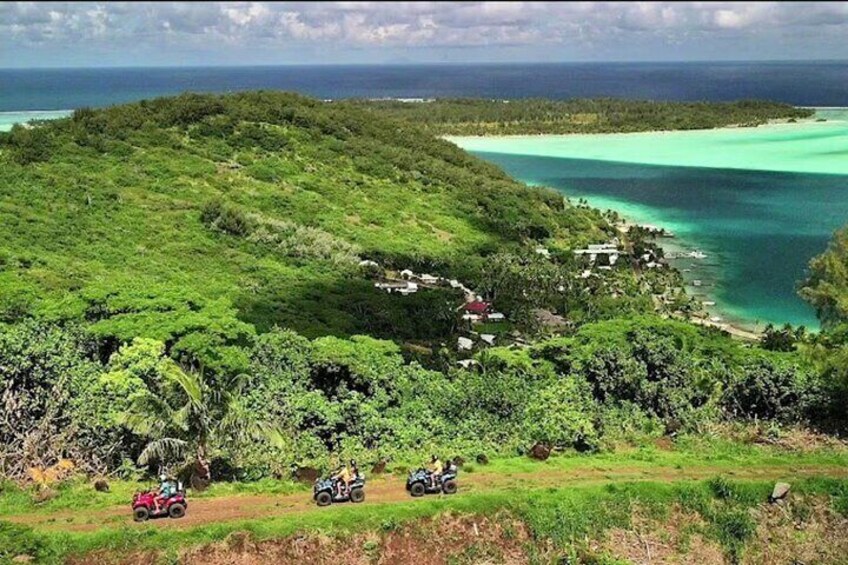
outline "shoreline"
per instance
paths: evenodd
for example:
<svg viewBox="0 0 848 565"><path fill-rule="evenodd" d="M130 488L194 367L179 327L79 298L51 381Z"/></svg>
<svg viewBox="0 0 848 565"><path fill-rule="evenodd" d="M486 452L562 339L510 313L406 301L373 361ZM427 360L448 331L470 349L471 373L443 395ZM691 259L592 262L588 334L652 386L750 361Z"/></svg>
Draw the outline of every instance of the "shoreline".
<svg viewBox="0 0 848 565"><path fill-rule="evenodd" d="M701 297L710 299L707 301L701 300L689 290L690 284L686 281L682 271L671 263L674 259L666 259L669 263L669 267L677 269L683 279L683 289L690 298L699 303L699 310L690 316L672 314L671 317L704 326L720 329L737 338L749 341L759 341L763 335L762 331L755 327L746 327L745 320L737 320L721 307L720 302L717 297L705 292ZM654 235L654 241L665 253L697 250L688 246L684 240L677 240L678 235ZM613 226L621 233L626 233L630 227L640 227L650 229L658 229L667 234L673 233L660 224L647 224L638 222L624 215L619 210L614 210L622 220ZM706 308L703 302L711 302L715 309L713 316L719 315L720 321L711 320L711 314ZM672 238L677 241L683 241L683 244L673 243L667 240Z"/></svg>

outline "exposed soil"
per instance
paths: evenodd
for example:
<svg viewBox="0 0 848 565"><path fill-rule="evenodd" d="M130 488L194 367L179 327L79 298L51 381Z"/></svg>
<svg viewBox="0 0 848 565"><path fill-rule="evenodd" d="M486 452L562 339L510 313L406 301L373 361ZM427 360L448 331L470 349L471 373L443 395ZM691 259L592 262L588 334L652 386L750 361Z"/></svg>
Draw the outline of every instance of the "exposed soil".
<svg viewBox="0 0 848 565"><path fill-rule="evenodd" d="M604 540L599 543L592 544L591 549L599 554L612 556L636 564L669 565L683 565L695 563L699 565L724 565L725 555L719 544L702 536L698 531L706 525L698 514L686 511L676 505L666 520L661 523L647 519L638 508L634 509L631 529L614 528L608 531Z"/></svg>
<svg viewBox="0 0 848 565"><path fill-rule="evenodd" d="M333 537L317 534L292 536L277 540L257 541L246 533L238 532L230 535L222 541L192 550L182 556L180 562L185 564L228 565L326 564L339 565L390 565L412 563L419 565L472 564L497 563L507 565L523 565L530 562L528 554L530 535L524 524L507 515L498 515L490 517L448 515L412 522L396 530L385 532L369 532L349 537ZM157 554L139 553L120 560L121 565L148 565L157 560ZM86 559L101 558L109 559L107 554L94 556L90 555Z"/></svg>
<svg viewBox="0 0 848 565"><path fill-rule="evenodd" d="M801 500L791 497L787 503L760 506L757 510L755 518L758 523L755 539L747 546L741 563L748 565L808 564L817 563L848 564L848 519L835 512L825 500Z"/></svg>
<svg viewBox="0 0 848 565"><path fill-rule="evenodd" d="M761 504L750 512L758 526L754 535L741 552L741 565L834 564L848 564L848 519L835 512L826 497L808 498L794 497L787 502L776 504ZM649 520L638 507L634 508L631 527L627 529L614 528L607 531L603 539L589 544L587 550L593 558L611 558L635 564L668 565L725 565L730 560L718 542L704 537L707 525L698 514L674 506L667 517L661 520Z"/></svg>
<svg viewBox="0 0 848 565"><path fill-rule="evenodd" d="M437 517L416 520L395 528L359 533L352 536L329 536L318 533L298 534L279 539L258 541L247 532L234 532L221 541L187 551L179 557L179 563L211 565L329 564L338 565L389 565L411 563L422 565L478 565L489 564L522 565L533 563L569 563L561 550L555 549L549 540L535 540L527 525L507 511L490 516L447 513ZM727 565L735 562L714 539L708 538L709 525L696 513L674 505L663 515L651 514L649 509L633 505L630 528L611 528L598 539L588 539L571 548L577 552L579 563L630 563L638 565ZM833 511L827 497L796 497L789 502L778 504L761 504L750 511L759 526L741 554L741 565L840 564L848 563L848 519ZM103 551L87 555L71 564L110 563L125 565L146 565L160 561L163 556L154 551L121 556Z"/></svg>
<svg viewBox="0 0 848 565"><path fill-rule="evenodd" d="M308 492L287 495L241 495L212 498L189 499L189 507L186 516L179 520L159 519L140 524L133 523L129 504L99 510L96 515L86 512L65 511L48 514L32 514L6 517L2 519L41 528L68 531L91 531L107 526L126 526L142 528L188 528L201 525L248 519L254 519L319 511ZM761 467L746 467L727 474L726 468L712 467L679 468L661 467L623 467L612 470L596 469L562 470L557 469L537 471L532 473L460 473L458 497L464 492L480 492L507 488L514 485L522 489L611 483L626 481L652 481L667 482L685 480L701 480L725 473L736 479L783 480L813 476L848 477L848 468L841 466L765 466ZM368 481L365 504L384 504L416 501L405 491L403 478L388 476L381 476Z"/></svg>

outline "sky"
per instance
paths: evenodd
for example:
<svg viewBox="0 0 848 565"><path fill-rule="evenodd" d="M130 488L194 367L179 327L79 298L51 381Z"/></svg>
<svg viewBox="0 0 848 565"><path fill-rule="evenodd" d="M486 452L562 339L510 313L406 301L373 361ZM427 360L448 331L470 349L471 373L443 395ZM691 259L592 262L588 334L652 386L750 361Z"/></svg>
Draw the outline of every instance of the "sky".
<svg viewBox="0 0 848 565"><path fill-rule="evenodd" d="M0 2L0 68L139 66L460 63L608 61L785 60L848 59L848 2L369 2Z"/></svg>

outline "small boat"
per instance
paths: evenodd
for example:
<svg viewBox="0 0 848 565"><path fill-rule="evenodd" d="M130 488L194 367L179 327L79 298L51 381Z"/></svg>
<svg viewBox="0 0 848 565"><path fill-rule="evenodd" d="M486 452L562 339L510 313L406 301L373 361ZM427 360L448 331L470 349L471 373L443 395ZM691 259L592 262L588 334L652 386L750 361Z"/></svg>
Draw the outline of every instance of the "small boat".
<svg viewBox="0 0 848 565"><path fill-rule="evenodd" d="M689 252L687 256L692 258L699 259L703 259L707 257L707 255L699 250L694 250L696 251Z"/></svg>
<svg viewBox="0 0 848 565"><path fill-rule="evenodd" d="M702 304L704 306L715 306L716 303L713 301L703 301Z"/></svg>
<svg viewBox="0 0 848 565"><path fill-rule="evenodd" d="M699 287L702 285L702 281L697 279L692 281L693 286Z"/></svg>

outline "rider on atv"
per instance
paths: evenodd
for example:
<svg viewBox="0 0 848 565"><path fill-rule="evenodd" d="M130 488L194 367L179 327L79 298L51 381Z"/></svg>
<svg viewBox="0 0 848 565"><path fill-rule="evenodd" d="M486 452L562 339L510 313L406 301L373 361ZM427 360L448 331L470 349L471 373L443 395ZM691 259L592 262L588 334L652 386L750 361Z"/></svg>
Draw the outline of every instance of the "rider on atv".
<svg viewBox="0 0 848 565"><path fill-rule="evenodd" d="M158 493L154 500L154 513L159 513L162 504L172 496L176 494L177 488L174 482L168 479L168 477L164 474L160 474L160 488Z"/></svg>
<svg viewBox="0 0 848 565"><path fill-rule="evenodd" d="M434 453L431 457L430 465L427 467L430 472L431 482L431 486L435 487L437 481L441 476L444 470L444 466L438 457Z"/></svg>
<svg viewBox="0 0 848 565"><path fill-rule="evenodd" d="M338 491L338 496L343 496L348 488L350 483L355 477L358 472L356 469L356 465L354 460L350 460L350 466L356 472L352 472L346 465L342 464L336 471L331 478L336 480L336 483Z"/></svg>

